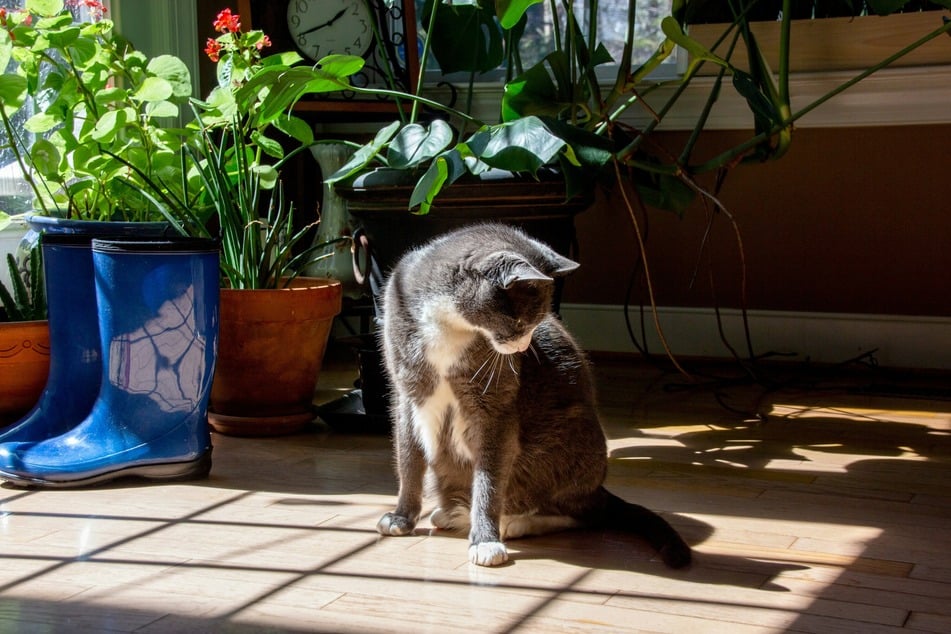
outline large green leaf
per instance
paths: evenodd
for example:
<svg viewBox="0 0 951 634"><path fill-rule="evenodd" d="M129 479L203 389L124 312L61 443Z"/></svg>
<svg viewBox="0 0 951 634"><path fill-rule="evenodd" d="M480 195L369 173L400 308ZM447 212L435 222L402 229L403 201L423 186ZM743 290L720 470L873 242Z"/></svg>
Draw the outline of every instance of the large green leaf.
<svg viewBox="0 0 951 634"><path fill-rule="evenodd" d="M41 16L53 16L63 11L64 5L64 0L26 0L25 7L26 10Z"/></svg>
<svg viewBox="0 0 951 634"><path fill-rule="evenodd" d="M429 213L434 200L442 189L455 181L466 172L466 166L458 150L452 149L436 158L415 186L410 198L409 209L419 208L417 212L422 215Z"/></svg>
<svg viewBox="0 0 951 634"><path fill-rule="evenodd" d="M265 154L277 159L280 159L284 157L284 152L281 144L277 141L266 136L259 131L255 130L251 136L251 140L261 148Z"/></svg>
<svg viewBox="0 0 951 634"><path fill-rule="evenodd" d="M544 64L539 62L521 75L504 86L501 107L502 121L512 121L524 116L533 115L549 115L555 117L561 112L565 104L559 97L557 88Z"/></svg>
<svg viewBox="0 0 951 634"><path fill-rule="evenodd" d="M314 139L314 131L310 124L298 117L286 115L277 118L273 123L274 127L303 145L309 145L313 143Z"/></svg>
<svg viewBox="0 0 951 634"><path fill-rule="evenodd" d="M73 44L79 37L81 32L79 27L74 26L69 28L61 29L57 31L52 31L47 33L47 37L51 45L59 49L65 48Z"/></svg>
<svg viewBox="0 0 951 634"><path fill-rule="evenodd" d="M430 123L428 128L419 124L410 124L402 128L390 144L387 151L387 163L393 168L411 168L431 160L445 150L452 142L454 134L451 127L444 120L436 119Z"/></svg>
<svg viewBox="0 0 951 634"><path fill-rule="evenodd" d="M169 101L155 101L147 104L146 107L146 114L150 117L177 117L179 114L179 109L178 105Z"/></svg>
<svg viewBox="0 0 951 634"><path fill-rule="evenodd" d="M542 166L553 162L566 145L565 141L550 131L540 118L534 116L530 116L517 120L483 128L478 131L469 138L466 143L475 155L490 166L508 170L534 173Z"/></svg>
<svg viewBox="0 0 951 634"><path fill-rule="evenodd" d="M463 71L480 73L494 69L501 65L504 58L503 36L491 2L483 2L481 7L476 3L463 3L445 4L439 0L427 0L422 13L421 23L428 26L430 13L436 9L435 23L429 38L432 52L443 72L448 73Z"/></svg>
<svg viewBox="0 0 951 634"><path fill-rule="evenodd" d="M150 77L145 78L131 97L136 100L142 102L156 102L168 100L173 94L173 88L171 83L160 77Z"/></svg>
<svg viewBox="0 0 951 634"><path fill-rule="evenodd" d="M49 141L39 137L34 143L30 150L29 156L33 166L39 174L45 177L55 176L57 174L61 157L55 146Z"/></svg>
<svg viewBox="0 0 951 634"><path fill-rule="evenodd" d="M24 125L24 129L29 132L35 134L44 134L58 125L62 122L62 118L48 113L37 113L28 119Z"/></svg>
<svg viewBox="0 0 951 634"><path fill-rule="evenodd" d="M350 87L349 76L361 69L365 62L362 58L350 55L332 55L321 59L317 66L285 68L277 66L263 68L252 77L236 94L236 99L239 105L257 96L262 89L270 88L262 101L258 115L258 125L269 124L288 111L304 95L340 91Z"/></svg>
<svg viewBox="0 0 951 634"><path fill-rule="evenodd" d="M505 29L511 29L523 18L526 12L532 5L541 3L544 0L497 0L496 5L496 12L501 25Z"/></svg>
<svg viewBox="0 0 951 634"><path fill-rule="evenodd" d="M96 123L95 127L91 134L91 138L99 142L110 142L116 135L121 127L122 127L131 119L135 119L135 113L129 109L123 109L107 111Z"/></svg>
<svg viewBox="0 0 951 634"><path fill-rule="evenodd" d="M340 169L329 177L324 180L331 184L348 179L365 169L381 152L399 130L401 125L401 121L394 121L380 129L371 142L360 147L354 154L347 163L343 165Z"/></svg>
<svg viewBox="0 0 951 634"><path fill-rule="evenodd" d="M157 77L161 78L169 83L172 89L172 95L178 99L188 99L192 93L192 85L190 71L181 59L172 55L160 55L151 59L146 66L147 71Z"/></svg>
<svg viewBox="0 0 951 634"><path fill-rule="evenodd" d="M19 75L11 74L0 75L0 104L4 109L8 116L12 114L21 108L25 100L27 89L27 82L26 78Z"/></svg>
<svg viewBox="0 0 951 634"><path fill-rule="evenodd" d="M273 189L277 184L279 180L279 172L272 165L256 165L252 168L252 172L257 175L260 186L265 189Z"/></svg>
<svg viewBox="0 0 951 634"><path fill-rule="evenodd" d="M99 56L103 52L97 41L93 38L83 36L74 41L70 47L70 55L75 63L84 67Z"/></svg>
<svg viewBox="0 0 951 634"><path fill-rule="evenodd" d="M570 146L576 159L581 165L598 169L604 166L611 161L615 154L616 149L612 141L606 137L560 120L550 120L546 118L544 122L551 132L561 138Z"/></svg>

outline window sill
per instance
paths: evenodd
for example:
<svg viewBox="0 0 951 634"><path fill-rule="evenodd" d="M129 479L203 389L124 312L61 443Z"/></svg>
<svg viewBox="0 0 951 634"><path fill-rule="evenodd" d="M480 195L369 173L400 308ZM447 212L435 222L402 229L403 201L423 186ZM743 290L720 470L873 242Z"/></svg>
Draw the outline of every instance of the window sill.
<svg viewBox="0 0 951 634"><path fill-rule="evenodd" d="M951 123L951 65L884 69L853 86L796 121L795 127L859 127L936 124ZM828 71L793 74L790 81L794 113L855 76L860 71ZM691 130L702 109L714 81L714 77L696 77L659 128L665 130ZM726 84L708 122L707 129L752 129L752 115L745 101ZM476 84L472 113L483 121L497 121L500 91L498 85ZM672 83L653 91L645 100L653 109L661 107L677 87ZM651 120L646 112L635 105L621 118L624 122L642 128ZM449 90L442 88L427 90L427 95L446 104L450 96ZM459 100L465 99L460 91Z"/></svg>
<svg viewBox="0 0 951 634"><path fill-rule="evenodd" d="M860 127L951 123L951 65L884 69L846 90L796 121L795 127ZM857 75L859 71L831 71L795 74L790 78L790 89L794 113ZM691 129L705 102L714 81L712 77L695 78L677 104L665 118L662 130ZM744 99L726 85L706 127L710 129L752 129L752 115ZM645 100L653 107L660 107L676 87L659 88ZM632 108L624 120L640 128L649 121L648 117Z"/></svg>
<svg viewBox="0 0 951 634"><path fill-rule="evenodd" d="M792 22L793 57L790 61L795 71L789 82L794 112L815 101L876 63L937 27L945 11L835 19L797 20ZM946 37L940 36L899 60L896 65L873 74L795 122L796 127L860 127L951 123L951 48ZM697 116L702 110L714 81L713 76L701 76L694 79L666 118L660 129L673 130L692 130ZM727 81L707 125L709 129L753 129L752 115L746 103ZM485 84L476 86L473 113L482 120L493 121L498 118L498 85ZM754 31L773 68L778 68L779 22L754 23ZM690 35L710 46L724 30L725 25L693 25ZM677 88L674 82L649 94L645 101L655 110L664 105ZM644 126L651 120L646 111L634 105L621 120L638 127ZM444 103L449 98L449 91L442 90L430 93ZM745 60L745 53L738 50L733 60ZM714 72L715 68L702 67L701 71Z"/></svg>

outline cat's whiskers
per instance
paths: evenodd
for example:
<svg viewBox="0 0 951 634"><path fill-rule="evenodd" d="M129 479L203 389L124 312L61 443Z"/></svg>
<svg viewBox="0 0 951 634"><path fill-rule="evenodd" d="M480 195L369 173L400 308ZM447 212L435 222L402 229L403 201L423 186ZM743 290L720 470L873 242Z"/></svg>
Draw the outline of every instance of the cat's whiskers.
<svg viewBox="0 0 951 634"><path fill-rule="evenodd" d="M515 377L517 384L519 381L519 375L518 371L515 366L514 359L514 355L506 355L506 359L508 362L509 367Z"/></svg>
<svg viewBox="0 0 951 634"><path fill-rule="evenodd" d="M477 382L478 378L483 371L493 358L492 355L491 350L486 359L480 367L475 372L470 379L470 383Z"/></svg>
<svg viewBox="0 0 951 634"><path fill-rule="evenodd" d="M468 382L483 386L482 394L488 393L489 389L493 387L493 382L497 388L501 383L506 363L518 382L519 378L518 370L514 360L514 354L504 354L494 349L489 351L488 356L470 378Z"/></svg>
<svg viewBox="0 0 951 634"><path fill-rule="evenodd" d="M529 350L531 351L537 362L541 363L541 361L537 351L534 346L533 343L530 343L528 349Z"/></svg>
<svg viewBox="0 0 951 634"><path fill-rule="evenodd" d="M501 353L495 350L495 356L493 357L492 370L484 390L483 394L485 394L491 386L494 378L497 387L498 385L498 380L501 373L500 371L501 367Z"/></svg>
<svg viewBox="0 0 951 634"><path fill-rule="evenodd" d="M499 365L499 357L502 356L498 351L491 349L482 365L474 372L469 381L470 383L474 383L483 387L482 394L486 394L491 386L493 380L498 373Z"/></svg>

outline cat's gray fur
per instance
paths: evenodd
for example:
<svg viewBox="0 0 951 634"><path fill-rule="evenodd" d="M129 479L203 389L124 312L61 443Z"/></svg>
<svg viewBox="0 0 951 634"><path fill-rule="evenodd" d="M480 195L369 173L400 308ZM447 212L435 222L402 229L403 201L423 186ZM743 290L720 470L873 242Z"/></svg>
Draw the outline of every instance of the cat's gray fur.
<svg viewBox="0 0 951 634"><path fill-rule="evenodd" d="M443 236L405 255L393 269L385 288L382 307L382 343L387 371L393 387L391 399L400 493L395 511L384 515L376 527L384 535L411 534L422 511L425 473L431 470L439 505L430 518L437 529L469 529L469 560L477 565L498 565L508 560L503 539L579 526L620 528L645 537L671 567L689 564L692 552L673 528L657 514L619 499L602 487L607 468L606 441L598 419L592 378L586 358L550 309L555 278L566 275L579 265L508 226L489 224L465 228Z"/></svg>

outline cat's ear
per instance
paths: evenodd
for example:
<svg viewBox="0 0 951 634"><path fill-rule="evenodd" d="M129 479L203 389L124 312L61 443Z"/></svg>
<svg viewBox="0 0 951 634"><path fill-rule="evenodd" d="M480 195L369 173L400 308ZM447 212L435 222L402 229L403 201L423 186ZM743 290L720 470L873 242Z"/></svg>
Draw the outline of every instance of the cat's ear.
<svg viewBox="0 0 951 634"><path fill-rule="evenodd" d="M482 262L484 276L500 288L507 289L518 283L533 281L552 282L553 278L539 270L523 257L515 253L502 251L494 253Z"/></svg>
<svg viewBox="0 0 951 634"><path fill-rule="evenodd" d="M580 267L580 264L553 251L546 254L548 262L548 267L546 271L552 278L557 278L566 276Z"/></svg>

